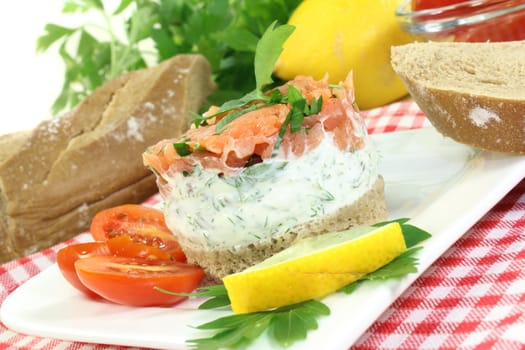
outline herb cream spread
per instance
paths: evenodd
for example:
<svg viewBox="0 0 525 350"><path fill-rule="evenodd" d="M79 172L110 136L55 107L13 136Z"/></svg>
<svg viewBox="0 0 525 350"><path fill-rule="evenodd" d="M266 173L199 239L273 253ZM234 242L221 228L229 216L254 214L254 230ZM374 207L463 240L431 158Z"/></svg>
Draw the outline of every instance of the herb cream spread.
<svg viewBox="0 0 525 350"><path fill-rule="evenodd" d="M276 156L261 163L245 168L241 173L230 176L220 176L220 171L213 169L205 169L198 164L189 175L178 172L162 177L168 182L163 185L168 190L164 192L166 220L169 227L186 240L209 247L225 247L233 249L257 240L283 234L295 226L309 221L318 219L354 202L371 188L378 176L378 161L376 153L370 140L366 140L365 147L354 151L341 151L334 142L334 137L325 136L319 146L299 157L284 159Z"/></svg>

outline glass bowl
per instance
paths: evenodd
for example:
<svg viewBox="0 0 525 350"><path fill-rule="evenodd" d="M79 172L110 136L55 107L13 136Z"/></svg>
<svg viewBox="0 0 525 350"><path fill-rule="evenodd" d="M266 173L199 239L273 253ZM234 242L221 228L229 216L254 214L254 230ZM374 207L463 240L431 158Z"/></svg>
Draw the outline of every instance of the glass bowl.
<svg viewBox="0 0 525 350"><path fill-rule="evenodd" d="M475 0L465 1L452 5L437 8L413 11L411 7L411 0L404 0L396 10L396 16L402 29L412 35L417 39L435 41L461 41L466 42L502 41L525 40L525 0Z"/></svg>

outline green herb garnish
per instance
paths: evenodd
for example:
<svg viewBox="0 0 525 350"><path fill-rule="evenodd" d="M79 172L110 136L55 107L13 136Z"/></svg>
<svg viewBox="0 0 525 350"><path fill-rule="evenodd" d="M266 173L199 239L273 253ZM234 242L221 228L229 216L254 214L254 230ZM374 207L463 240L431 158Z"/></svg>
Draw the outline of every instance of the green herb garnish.
<svg viewBox="0 0 525 350"><path fill-rule="evenodd" d="M377 227L383 226L389 223L393 222L397 222L401 225L406 245L409 248L413 247L419 243L431 237L429 233L415 226L409 224L405 224L411 219L405 218L395 220L378 223L371 225Z"/></svg>
<svg viewBox="0 0 525 350"><path fill-rule="evenodd" d="M232 121L242 115L260 108L261 107L256 105L252 105L248 107L243 109L236 110L230 113L225 117L218 122L216 126L216 132L220 133L221 132L222 132L225 126Z"/></svg>
<svg viewBox="0 0 525 350"><path fill-rule="evenodd" d="M65 65L64 80L62 90L52 106L52 112L55 116L61 111L74 106L101 84L123 73L156 64L177 54L188 53L201 53L210 62L218 91L208 98L212 104L218 105L233 98L237 98L256 85L253 66L257 42L267 27L276 20L284 24L301 0L264 0L250 1L228 0L122 0L115 2L100 0L65 0L62 10L63 14L76 14L76 25L66 26L53 23L47 24L37 42L37 52L44 52L56 47Z"/></svg>
<svg viewBox="0 0 525 350"><path fill-rule="evenodd" d="M270 337L280 345L284 347L288 346L295 342L306 338L308 331L318 329L318 324L317 319L330 314L329 308L324 304L316 300L311 300L275 309L270 311L226 316L198 326L195 328L203 330L214 330L218 331L210 338L193 339L186 341L197 349L204 350L231 348L249 344L259 337L263 332L267 330Z"/></svg>
<svg viewBox="0 0 525 350"><path fill-rule="evenodd" d="M180 142L178 143L174 143L173 146L175 150L179 156L184 157L190 155L192 152L191 148L189 144L185 142Z"/></svg>
<svg viewBox="0 0 525 350"><path fill-rule="evenodd" d="M383 280L387 279L400 278L408 274L417 272L417 258L415 255L422 247L414 247L407 250L388 264L375 271L368 274L362 277L358 280L340 289L339 291L348 294L352 293L357 289L358 285L367 280L371 281L376 280Z"/></svg>
<svg viewBox="0 0 525 350"><path fill-rule="evenodd" d="M277 26L277 22L274 22L263 34L257 45L254 62L254 66L256 82L256 88L239 99L229 101L220 106L216 113L206 117L200 116L194 120L194 126L202 126L209 119L226 112L230 112L227 116L220 120L214 129L218 133L222 132L228 123L247 113L262 107L279 103L290 103L291 109L279 131L274 150L274 156L280 145L283 137L288 127L290 127L290 132L294 133L303 130L302 125L305 116L319 113L322 106L322 97L313 99L309 105L306 100L302 95L299 90L292 85L288 85L288 91L285 96L277 89L272 90L269 95L265 94L265 88L274 83L272 76L273 69L282 51L282 46L295 28L289 25L285 25Z"/></svg>
<svg viewBox="0 0 525 350"><path fill-rule="evenodd" d="M298 132L302 130L302 124L305 116L316 114L320 112L322 105L322 96L317 99L313 98L310 104L308 104L306 99L301 94L293 85L288 85L288 91L287 95L282 97L282 100L290 103L292 107L279 131L278 136L273 151L273 156L276 155L288 126L290 126L290 132L293 133Z"/></svg>
<svg viewBox="0 0 525 350"><path fill-rule="evenodd" d="M226 102L220 106L216 113L210 116L197 118L194 122L194 126L201 126L200 122L217 116L225 112L236 110L228 116L227 122L219 123L216 127L216 131L220 134L225 124L254 109L254 103L262 102L264 104L278 103L282 101L272 101L272 99L264 94L264 90L266 86L273 83L272 73L275 65L282 51L282 46L287 39L296 27L289 25L284 25L278 26L275 20L266 30L257 44L254 59L254 71L256 84L256 88L252 91L237 99L233 99Z"/></svg>
<svg viewBox="0 0 525 350"><path fill-rule="evenodd" d="M347 286L343 287L340 291L349 294L354 291L359 284L366 280L380 280L403 277L405 275L417 272L417 260L416 253L423 248L416 245L431 237L429 233L415 226L405 223L409 221L408 217L399 219L377 223L371 226L380 227L393 222L398 222L401 226L405 242L408 249L388 264L377 270L362 277L358 280Z"/></svg>
<svg viewBox="0 0 525 350"><path fill-rule="evenodd" d="M305 339L309 331L317 329L319 318L330 314L329 308L319 300L310 300L303 302L266 311L244 314L232 314L197 326L196 329L216 331L213 335L207 338L192 339L187 341L194 349L207 350L223 348L232 348L249 345L266 330L271 339L281 346L286 347L297 341ZM429 233L412 225L405 224L409 219L404 218L387 222L378 223L372 226L381 226L394 221L400 224L408 249L385 266L362 277L357 281L343 287L338 291L348 294L353 293L365 281L383 280L400 278L408 274L417 272L417 253L422 247L416 245L430 237ZM166 293L188 296L210 297L198 309L226 308L230 303L226 289L223 285L201 287L195 293L173 293L160 289L159 290Z"/></svg>

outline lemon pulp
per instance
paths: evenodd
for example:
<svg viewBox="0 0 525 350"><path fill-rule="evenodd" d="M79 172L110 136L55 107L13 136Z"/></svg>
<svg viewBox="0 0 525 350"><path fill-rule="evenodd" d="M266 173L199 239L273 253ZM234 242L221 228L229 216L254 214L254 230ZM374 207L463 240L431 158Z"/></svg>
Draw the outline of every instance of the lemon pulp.
<svg viewBox="0 0 525 350"><path fill-rule="evenodd" d="M339 232L330 233L305 239L278 253L266 260L241 272L224 277L223 281L228 293L234 313L249 313L292 304L325 296L371 272L385 265L406 250L406 246L400 225L394 222L381 227L362 226Z"/></svg>

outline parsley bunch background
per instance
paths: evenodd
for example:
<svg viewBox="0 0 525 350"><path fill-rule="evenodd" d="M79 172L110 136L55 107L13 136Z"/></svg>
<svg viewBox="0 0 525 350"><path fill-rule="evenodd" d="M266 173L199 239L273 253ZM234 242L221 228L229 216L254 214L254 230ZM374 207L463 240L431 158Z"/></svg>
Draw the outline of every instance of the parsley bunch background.
<svg viewBox="0 0 525 350"><path fill-rule="evenodd" d="M266 28L273 22L285 23L301 0L121 0L117 3L109 0L65 0L62 13L81 15L89 13L100 17L100 23L82 22L75 26L66 26L50 23L45 26L45 33L37 39L37 51L45 52L53 45L58 45L58 51L65 65L64 82L61 92L51 108L54 115L73 107L100 85L123 73L154 65L177 54L188 53L199 53L205 56L210 63L218 89L210 98L210 102L219 105L228 100L237 98L253 88L255 81L253 65L256 45Z"/></svg>

